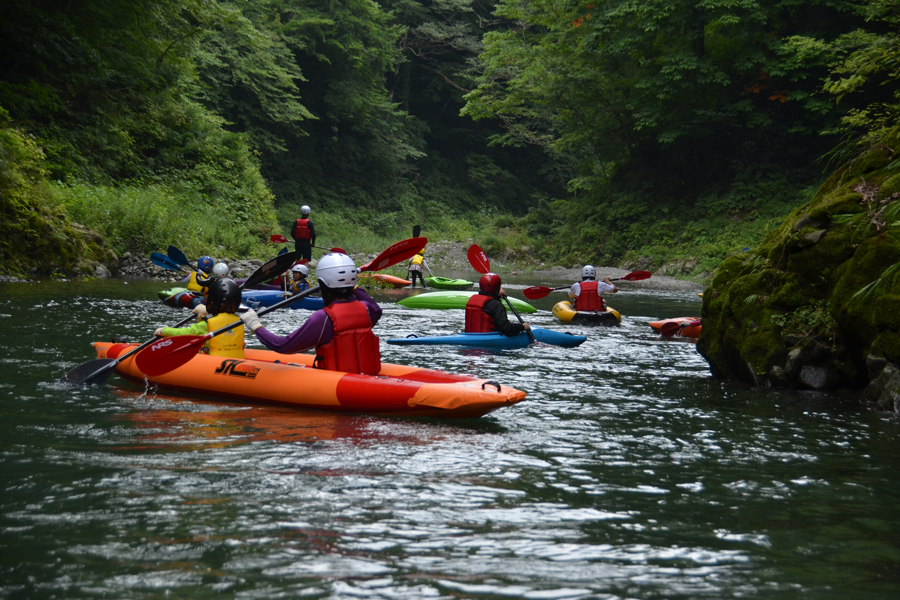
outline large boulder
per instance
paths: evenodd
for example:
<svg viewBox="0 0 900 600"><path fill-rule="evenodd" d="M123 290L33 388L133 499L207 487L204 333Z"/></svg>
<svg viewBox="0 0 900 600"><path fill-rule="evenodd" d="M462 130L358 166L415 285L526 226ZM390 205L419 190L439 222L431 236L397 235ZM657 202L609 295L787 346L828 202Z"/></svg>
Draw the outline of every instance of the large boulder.
<svg viewBox="0 0 900 600"><path fill-rule="evenodd" d="M880 143L836 171L818 191L813 200L789 214L758 248L724 259L703 295L703 329L697 348L710 364L713 375L766 385L823 390L867 388L865 396L881 408L894 410L898 403L897 366L900 362L900 271L900 172L896 165L900 141L900 128Z"/></svg>

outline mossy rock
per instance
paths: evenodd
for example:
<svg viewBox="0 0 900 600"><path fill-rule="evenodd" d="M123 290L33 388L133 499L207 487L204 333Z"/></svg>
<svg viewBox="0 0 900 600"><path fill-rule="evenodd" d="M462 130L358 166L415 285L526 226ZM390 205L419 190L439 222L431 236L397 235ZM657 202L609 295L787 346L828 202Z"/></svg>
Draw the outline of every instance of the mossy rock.
<svg viewBox="0 0 900 600"><path fill-rule="evenodd" d="M703 331L696 347L709 362L714 375L763 384L830 389L845 387L863 387L879 373L869 373L867 356L884 357L884 364L900 364L900 276L883 282L863 298L858 292L884 275L886 269L900 262L900 230L891 224L879 231L871 222L873 214L854 188L864 181L869 188L879 182L878 200L900 191L900 176L886 170L893 153L900 150L900 127L879 144L834 172L818 191L812 201L794 211L753 251L723 261L704 294Z"/></svg>

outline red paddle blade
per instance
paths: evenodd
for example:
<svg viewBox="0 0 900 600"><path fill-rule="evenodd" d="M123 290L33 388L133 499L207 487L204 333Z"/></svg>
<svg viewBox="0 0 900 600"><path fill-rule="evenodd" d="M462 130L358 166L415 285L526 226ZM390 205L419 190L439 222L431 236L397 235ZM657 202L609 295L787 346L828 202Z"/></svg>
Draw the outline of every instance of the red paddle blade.
<svg viewBox="0 0 900 600"><path fill-rule="evenodd" d="M635 271L617 279L628 281L635 281L647 279L651 277L651 273L648 271Z"/></svg>
<svg viewBox="0 0 900 600"><path fill-rule="evenodd" d="M199 352L208 336L176 336L163 339L151 345L136 355L136 364L143 373L149 376L158 376L176 369L189 361Z"/></svg>
<svg viewBox="0 0 900 600"><path fill-rule="evenodd" d="M473 244L468 250L467 255L469 261L472 267L477 271L482 274L490 272L490 264L489 260L484 252L477 244Z"/></svg>
<svg viewBox="0 0 900 600"><path fill-rule="evenodd" d="M681 323L675 322L669 322L664 324L660 328L660 334L664 337L671 337L675 335L681 328Z"/></svg>
<svg viewBox="0 0 900 600"><path fill-rule="evenodd" d="M411 258L424 248L428 241L426 237L419 237L417 238L410 238L394 244L385 250L373 260L359 267L359 272L373 271L377 271Z"/></svg>
<svg viewBox="0 0 900 600"><path fill-rule="evenodd" d="M284 243L288 242L288 239L282 235L276 234L274 235L273 235L269 238L270 242L277 243Z"/></svg>
<svg viewBox="0 0 900 600"><path fill-rule="evenodd" d="M338 247L334 247L330 249L330 252L334 253L349 254L343 249Z"/></svg>
<svg viewBox="0 0 900 600"><path fill-rule="evenodd" d="M534 286L523 289L523 293L527 299L538 299L546 297L550 293L555 290L551 288L540 286Z"/></svg>

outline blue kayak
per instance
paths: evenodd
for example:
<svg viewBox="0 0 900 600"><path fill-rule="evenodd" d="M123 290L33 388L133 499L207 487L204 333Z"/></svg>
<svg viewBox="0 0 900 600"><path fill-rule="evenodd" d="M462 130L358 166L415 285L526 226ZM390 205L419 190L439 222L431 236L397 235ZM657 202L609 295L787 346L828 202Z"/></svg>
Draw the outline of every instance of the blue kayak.
<svg viewBox="0 0 900 600"><path fill-rule="evenodd" d="M526 347L532 342L527 333L523 332L516 336L508 337L497 332L485 333L464 333L425 337L412 336L405 338L398 338L385 340L390 344L401 345L435 345L442 344L495 349L510 349ZM558 331L539 328L532 328L531 332L538 342L569 348L577 346L586 341L587 337Z"/></svg>
<svg viewBox="0 0 900 600"><path fill-rule="evenodd" d="M242 293L242 302L254 309L268 307L273 305L285 299L284 292L280 290L244 290ZM297 309L317 310L324 307L324 301L319 297L305 297L289 305L288 308Z"/></svg>

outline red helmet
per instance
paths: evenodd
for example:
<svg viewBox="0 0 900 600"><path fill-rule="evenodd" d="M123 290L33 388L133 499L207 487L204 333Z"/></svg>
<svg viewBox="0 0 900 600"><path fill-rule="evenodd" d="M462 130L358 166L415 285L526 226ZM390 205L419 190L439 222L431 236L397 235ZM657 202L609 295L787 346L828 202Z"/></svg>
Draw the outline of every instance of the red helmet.
<svg viewBox="0 0 900 600"><path fill-rule="evenodd" d="M501 286L501 279L497 274L491 273L487 273L482 276L479 282L480 292L484 294L496 295L499 294Z"/></svg>

